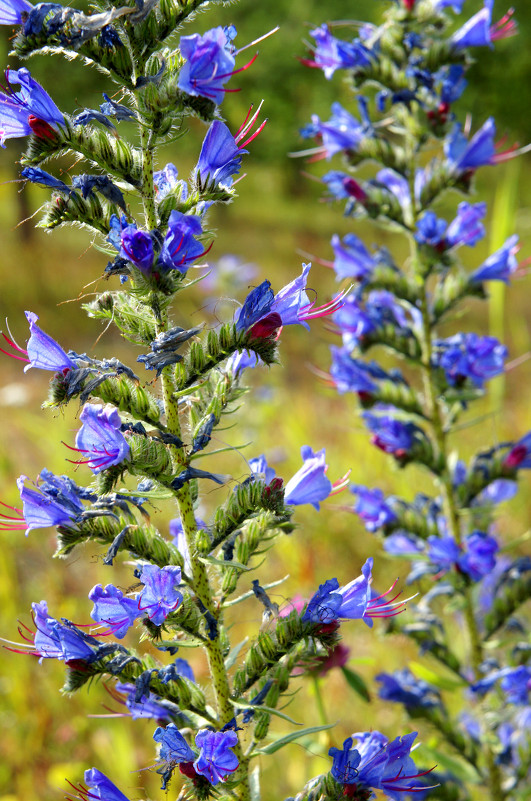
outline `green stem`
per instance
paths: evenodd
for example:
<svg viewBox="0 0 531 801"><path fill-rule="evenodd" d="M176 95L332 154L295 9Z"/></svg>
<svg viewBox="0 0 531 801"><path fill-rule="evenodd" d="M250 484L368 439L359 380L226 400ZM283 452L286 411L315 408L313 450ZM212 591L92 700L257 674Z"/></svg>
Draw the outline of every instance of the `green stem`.
<svg viewBox="0 0 531 801"><path fill-rule="evenodd" d="M432 369L432 342L433 332L430 318L427 291L424 283L422 290L422 316L423 320L422 345L423 358L421 366L423 378L427 416L430 421L433 435L441 462L445 468L438 478L442 489L444 509L450 533L457 543L463 542L459 522L459 510L456 503L448 461L447 435L444 423L444 413ZM475 679L481 678L480 666L484 659L482 643L474 611L471 587L466 587L463 592L465 604L465 618L470 644L470 659ZM505 794L502 789L500 772L490 745L484 744L484 751L489 783L489 793L491 801L503 801ZM419 267L419 254L415 247L415 265Z"/></svg>
<svg viewBox="0 0 531 801"><path fill-rule="evenodd" d="M328 721L323 699L321 691L320 680L318 675L314 674L312 677L313 683L313 689L320 721L322 725L327 725Z"/></svg>
<svg viewBox="0 0 531 801"><path fill-rule="evenodd" d="M197 556L196 539L197 527L189 483L185 485L176 494L182 526L191 558L192 564L191 589L207 611L221 624L222 610L215 603L205 564ZM219 636L206 640L205 647L216 702L218 723L221 728L234 717L234 711L231 701L231 692ZM151 135L145 127L141 127L142 163L143 167L142 194L146 227L151 230L157 227L153 180L153 144ZM161 376L162 393L166 419L166 427L168 432L181 440L182 434L173 368L169 366L163 369ZM239 780L239 801L249 801L250 791L248 773L248 759L244 755L239 741L233 749L240 763L236 776ZM188 458L183 446L169 445L174 475L179 474L188 464ZM163 333L170 326L166 309L155 316L157 334Z"/></svg>

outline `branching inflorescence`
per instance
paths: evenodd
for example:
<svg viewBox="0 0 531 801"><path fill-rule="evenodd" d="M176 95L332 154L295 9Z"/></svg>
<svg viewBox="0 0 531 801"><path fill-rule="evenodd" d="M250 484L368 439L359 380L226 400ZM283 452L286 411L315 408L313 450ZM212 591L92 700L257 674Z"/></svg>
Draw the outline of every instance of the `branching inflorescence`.
<svg viewBox="0 0 531 801"><path fill-rule="evenodd" d="M180 781L178 793L201 799L214 794L243 800L251 797L250 768L252 761L318 729L302 729L264 746L272 715L287 693L292 674L342 658L338 635L341 621L395 617L405 605L389 592L379 596L372 590L372 560L367 560L358 579L328 579L308 602L281 613L256 579L250 592L234 598L239 581L276 536L292 532L295 506L320 503L346 486L349 475L330 481L324 451L302 446L302 466L285 485L261 457L249 460L249 476L232 486L208 523L196 518L202 486L225 485L230 477L197 467L221 421L246 391L241 379L247 367L275 364L281 328L342 312L348 291L319 306L305 292L310 266L275 294L268 280L251 290L234 316L213 330L175 322L173 301L196 281L188 276L213 245L204 224L211 205L233 201L235 181L248 148L264 127L259 108L234 133L221 119L219 109L233 76L253 63L240 59L234 26L180 36L177 46L169 39L206 0L149 0L117 8L105 2L92 15L55 4L8 0L0 4L0 23L17 28L13 51L23 59L37 53L58 53L98 67L115 86L97 108L86 107L73 116L61 110L26 68L7 70L0 98L0 144L11 138L28 138L20 176L51 191L40 225L48 231L74 222L99 237L110 258L102 275L114 285L84 307L90 318L115 325L123 337L139 349L135 369L113 358L99 359L74 351L72 341L55 342L38 323L37 314L28 310L29 336L25 349L7 334L2 351L30 367L51 373L47 408L73 406L81 423L67 454L80 476L93 474L88 487L43 468L38 478L18 478L21 507L3 507L0 528L29 532L56 526L59 557L88 542L102 548L106 568L124 554L136 560L131 590L101 582L88 591L94 625L87 629L52 616L45 601L33 603L33 626L20 626L23 643L10 649L64 662L69 693L106 676L111 696L135 718L153 718L162 788ZM427 786L410 757L413 733L389 742L382 734L361 732L356 747L333 753L331 772L319 782L334 797L344 790L364 800L379 788L396 798ZM155 165L157 145L170 141L192 114L209 126L189 181L180 178L174 164ZM230 645L229 630L231 607L252 594L265 607L266 628L247 644ZM72 798L127 798L103 773L94 767L85 771L84 784L72 785ZM442 474L446 466L421 429L408 423L401 451L407 459L409 439ZM187 661L174 655L182 644L206 653L211 687L202 688ZM151 501L169 500L178 514L166 533L150 519ZM84 169L67 184L43 168L68 155ZM382 392L402 391L412 411L422 414L404 383L373 368ZM386 195L397 220L402 212L399 200L382 182L374 187L375 198ZM160 660L129 644L135 632L159 651ZM385 146L393 170L407 165L407 157L389 144ZM382 281L390 285L399 273L382 262ZM136 132L134 142L125 138L123 122ZM416 299L417 285L400 279ZM364 126L358 141L372 142ZM369 54L364 65L372 69L377 61ZM260 797L255 778L251 795Z"/></svg>
<svg viewBox="0 0 531 801"><path fill-rule="evenodd" d="M350 23L324 24L310 32L315 42L303 64L321 70L329 81L337 70L346 76L354 101L354 111L333 102L331 118L325 121L314 115L301 134L317 144L302 154L316 160L341 156L343 167L322 174L329 198L344 204L346 218L371 220L374 224L402 235L409 243L409 258L401 265L387 248L369 249L355 233L332 237L333 261L323 263L334 269L337 280L356 285L332 319L342 343L331 347L332 363L325 380L341 393L356 393L372 444L393 458L398 468L419 466L431 479L435 492L405 499L362 484L349 486L356 499L352 508L370 533L380 533L387 554L412 561L408 583L418 584L421 599L390 627L410 637L431 660L426 672L406 670L378 675L380 698L401 704L410 719L428 720L438 743L436 752L426 748L442 765L423 781L441 786L430 790L429 798L520 800L529 797L531 730L529 628L517 614L530 595L530 561L504 540L493 522L497 505L515 496L520 472L530 467L531 435L485 449L465 462L456 450L459 425L472 403L484 396L488 381L504 372L508 349L495 338L471 331L448 334L453 311L471 297L485 300L491 281L508 282L518 269L518 237L514 235L475 269L467 271L461 262L458 248L473 247L485 236L486 203L471 200L476 170L521 154L517 149L501 150L493 119L461 125L457 110L475 50L517 33L512 10L493 24L493 0L484 0L483 8L462 24L457 16L474 4L460 0L396 0L388 8L383 26L360 25L354 40L339 36ZM365 798L359 787L366 770L366 735L357 735L360 744L352 751L352 738L330 752L334 761L332 775L354 798ZM398 798L410 772L404 738L380 749L371 741L372 766L388 759L380 786L390 798ZM336 797L327 775L314 780L298 798ZM324 613L328 614L337 587L321 587ZM369 351L381 354L384 348L386 369L362 356ZM404 758L399 769L392 767L395 747ZM466 653L458 643L457 628L466 632ZM449 200L459 194L456 210L448 215ZM400 359L406 371L387 366Z"/></svg>

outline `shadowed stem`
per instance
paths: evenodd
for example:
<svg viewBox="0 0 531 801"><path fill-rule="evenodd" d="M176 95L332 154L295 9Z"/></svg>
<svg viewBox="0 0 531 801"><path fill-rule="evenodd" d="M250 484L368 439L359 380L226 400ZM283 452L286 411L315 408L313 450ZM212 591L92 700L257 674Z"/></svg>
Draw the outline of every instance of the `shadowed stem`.
<svg viewBox="0 0 531 801"><path fill-rule="evenodd" d="M220 623L221 610L214 600L206 566L198 557L196 545L197 527L190 487L187 482L176 494L181 522L191 559L192 567L191 588L208 613ZM219 636L207 639L205 647L216 703L219 724L222 729L234 716L234 710L230 701L231 692ZM142 197L146 226L150 231L157 227L157 221L154 195L153 172L153 154L154 146L151 134L145 126L140 126L142 153L143 176L142 181ZM182 432L179 416L179 408L172 368L171 364L163 369L161 375L162 394L168 432L181 440ZM240 762L235 778L239 779L238 794L241 801L248 801L250 794L248 775L248 758L245 757L239 740L233 750ZM184 448L171 443L169 447L171 455L174 475L181 473L189 464ZM159 310L156 315L153 309L157 335L168 330L168 315L166 310Z"/></svg>
<svg viewBox="0 0 531 801"><path fill-rule="evenodd" d="M459 522L459 511L456 503L448 461L447 436L445 431L443 401L440 399L434 377L432 363L432 339L433 333L430 319L426 286L424 281L421 289L422 331L422 362L421 367L424 387L427 417L430 421L439 457L444 465L444 472L438 477L442 490L444 510L449 528L449 532L458 544L463 543ZM476 681L481 678L480 666L484 660L482 643L475 615L471 587L467 586L463 589L465 619L470 643L470 661ZM491 801L503 801L505 794L502 789L500 772L489 744L483 746L489 780L489 793ZM420 263L420 255L415 242L414 263L418 271Z"/></svg>

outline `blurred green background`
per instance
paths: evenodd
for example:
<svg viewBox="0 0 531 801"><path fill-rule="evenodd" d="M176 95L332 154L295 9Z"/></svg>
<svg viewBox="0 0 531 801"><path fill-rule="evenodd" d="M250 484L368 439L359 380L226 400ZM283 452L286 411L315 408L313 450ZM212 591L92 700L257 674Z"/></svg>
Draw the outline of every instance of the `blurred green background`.
<svg viewBox="0 0 531 801"><path fill-rule="evenodd" d="M217 290L210 281L174 313L176 322L187 326L207 317L212 323L232 313L231 296L242 300L248 288L268 276L276 290L299 273L301 260L331 258L330 237L353 229L370 242L384 243L402 253L403 242L342 217L340 208L321 201L321 187L303 173L321 174L329 165L310 166L286 154L306 146L297 133L314 112L326 117L332 101L349 95L338 73L331 82L300 64L311 27L327 20L377 20L383 4L372 1L276 0L260 4L243 0L198 16L185 33L235 22L240 46L280 24L280 31L262 44L257 62L233 81L243 90L226 98L222 111L235 131L250 105L263 99L269 122L245 161L246 174L234 205L214 210L210 222L218 232L211 261L232 253L245 265L232 271L226 260L213 270L223 275ZM106 714L109 697L100 683L68 699L59 694L63 673L61 665L3 651L0 678L0 801L52 800L65 795L65 779L79 782L86 767L98 766L131 798L160 797L159 778L153 772L152 722L114 718L95 721L88 716ZM317 322L309 334L301 328L284 330L281 345L282 369L258 370L251 377L253 389L233 430L219 431L214 448L228 442L236 448L230 457L207 459L202 466L242 478L248 473L246 459L263 452L286 479L300 466L300 446L326 447L331 480L352 468L352 480L412 498L414 491L429 487L423 474L398 470L369 445L351 397L339 397L320 383L311 368L328 369L330 334ZM79 300L107 287L100 277L104 261L85 232L68 228L49 235L33 228L38 217L21 225L47 197L47 191L17 183L20 142L10 142L0 158L0 227L2 244L0 310L21 345L27 337L24 308L40 314L43 328L66 347L104 357L114 354L131 364L136 358L112 330L106 331L79 311ZM21 532L0 533L0 635L18 641L17 619L30 625L30 603L46 598L51 614L86 624L91 606L85 597L95 582L130 584L132 566L104 569L99 550L76 550L66 561L52 561L53 533L39 530L25 539ZM351 498L344 494L320 510L299 509L296 533L280 542L257 575L262 584L288 574L290 578L274 592L279 603L297 593L310 594L319 582L336 574L342 584L358 574L364 558L376 554L376 584L384 590L405 567L390 561L351 513L341 509ZM527 277L523 273L508 292L496 288L490 304L471 303L466 321L457 316L451 324L497 334L509 344L511 358L524 357L503 381L492 382L492 396L472 409L458 443L465 456L491 443L518 436L531 429L529 397L531 324ZM40 412L48 378L34 370L24 376L21 364L4 357L0 399L0 499L17 506L16 478L22 471L33 479L44 466L57 473L70 471L64 442L71 444L78 425L74 404L63 412ZM479 52L459 113L472 113L475 128L494 113L500 134L525 144L531 140L531 6L521 1L515 4L521 35L491 51ZM326 749L354 731L377 727L392 737L410 729L399 708L374 701L370 708L349 689L337 670L327 681L324 702L329 720L339 722L334 733L293 745L264 763L263 794L267 801L293 794L309 777L330 767ZM531 198L529 161L525 158L479 173L477 193L489 202L490 237L465 257L475 267L514 230L522 236L522 258L530 257ZM99 74L58 58L34 59L29 67L65 111L97 106L107 85ZM352 648L352 667L368 678L379 670L402 667L417 655L404 637L383 638L380 632L355 623L344 627L345 642ZM498 526L505 541L520 537L530 525L529 479L524 476L522 492L502 510ZM192 121L193 134L159 155L159 167L171 158L185 177L197 158L205 127ZM294 686L302 688L286 712L307 726L317 722L306 697L315 691L308 679L300 678ZM309 283L323 301L335 291L333 273L315 263ZM262 612L255 601L246 603L234 627L234 640L252 631ZM205 515L223 500L225 489L206 490ZM3 63L17 67L3 38ZM205 676L204 662L191 656L199 679ZM80 467L77 480L88 483L88 471ZM173 509L161 508L161 520L169 521ZM433 742L433 732L423 731L424 742ZM271 730L285 731L288 725L280 721ZM241 452L237 446L250 441L254 444ZM212 306L211 295L222 297Z"/></svg>

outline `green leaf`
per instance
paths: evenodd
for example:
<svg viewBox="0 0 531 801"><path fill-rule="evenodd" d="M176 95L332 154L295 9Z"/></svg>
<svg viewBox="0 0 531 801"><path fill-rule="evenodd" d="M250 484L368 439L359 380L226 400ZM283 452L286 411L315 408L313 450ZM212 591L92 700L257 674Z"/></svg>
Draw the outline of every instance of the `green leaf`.
<svg viewBox="0 0 531 801"><path fill-rule="evenodd" d="M264 747L256 750L254 754L271 754L275 753L286 745L305 736L333 728L336 724L334 723L324 725L302 729L284 736Z"/></svg>
<svg viewBox="0 0 531 801"><path fill-rule="evenodd" d="M286 714L274 708L269 707L262 704L256 705L240 701L235 701L231 700L230 703L239 709L249 709L268 712L268 713L279 717L294 725L298 726L302 725Z"/></svg>
<svg viewBox="0 0 531 801"><path fill-rule="evenodd" d="M425 681L441 689L452 691L467 685L465 681L460 679L443 676L422 664L415 662L411 662L409 666L412 672L416 677Z"/></svg>
<svg viewBox="0 0 531 801"><path fill-rule="evenodd" d="M363 678L357 673L344 666L341 669L346 680L351 689L366 701L370 703L371 697L368 688Z"/></svg>
<svg viewBox="0 0 531 801"><path fill-rule="evenodd" d="M421 743L415 752L415 756L418 757L420 762L427 764L433 763L466 784L480 784L483 780L479 773L467 762L457 757L452 756Z"/></svg>
<svg viewBox="0 0 531 801"><path fill-rule="evenodd" d="M231 567L239 569L243 571L250 571L254 569L232 560L231 561L227 561L210 556L198 556L197 558L204 563L227 568L227 567Z"/></svg>
<svg viewBox="0 0 531 801"><path fill-rule="evenodd" d="M234 665L239 654L242 648L248 641L250 637L244 637L246 638L232 648L225 660L224 664L227 671Z"/></svg>

